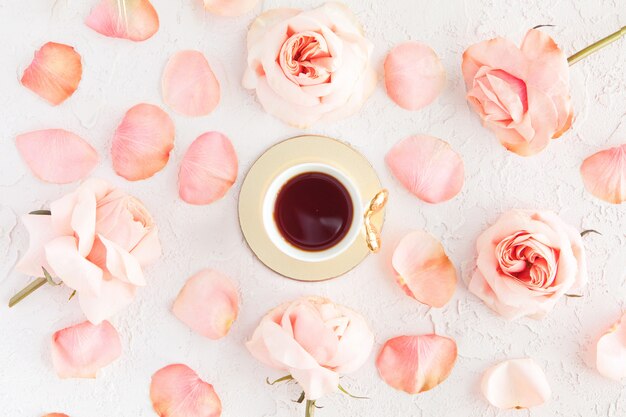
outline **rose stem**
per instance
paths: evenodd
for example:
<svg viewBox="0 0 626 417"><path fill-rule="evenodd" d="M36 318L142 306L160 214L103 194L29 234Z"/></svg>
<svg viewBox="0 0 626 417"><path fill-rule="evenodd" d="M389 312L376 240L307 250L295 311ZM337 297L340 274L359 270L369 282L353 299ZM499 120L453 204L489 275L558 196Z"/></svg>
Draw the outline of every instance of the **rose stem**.
<svg viewBox="0 0 626 417"><path fill-rule="evenodd" d="M12 307L18 303L38 289L48 282L47 278L41 277L36 279L19 292L12 297L9 302L9 307Z"/></svg>
<svg viewBox="0 0 626 417"><path fill-rule="evenodd" d="M612 34L592 44L578 52L568 58L568 63L570 66L574 64L599 50L610 44L626 34L626 25L619 30Z"/></svg>
<svg viewBox="0 0 626 417"><path fill-rule="evenodd" d="M312 417L314 416L315 408L315 401L307 400L306 403L306 410L305 417Z"/></svg>

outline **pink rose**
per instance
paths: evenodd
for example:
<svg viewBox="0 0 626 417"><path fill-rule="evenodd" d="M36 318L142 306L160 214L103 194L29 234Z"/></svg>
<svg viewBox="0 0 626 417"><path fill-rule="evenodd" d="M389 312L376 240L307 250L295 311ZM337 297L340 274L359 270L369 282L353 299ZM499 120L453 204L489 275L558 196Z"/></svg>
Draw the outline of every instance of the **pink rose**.
<svg viewBox="0 0 626 417"><path fill-rule="evenodd" d="M373 347L374 337L363 317L349 308L337 305L326 299L318 297L308 297L284 304L274 309L264 317L247 345L253 356L270 367L287 372L300 384L308 400L315 400L327 394L338 390L340 374L353 372L360 368L369 356Z"/></svg>
<svg viewBox="0 0 626 417"><path fill-rule="evenodd" d="M375 88L377 75L371 66L370 59L373 46L364 36L363 29L350 10L342 4L331 2L310 11L283 8L266 11L255 20L250 28L247 39L248 51L247 67L242 84L247 89L255 89L259 100L267 112L296 127L307 127L318 121L331 121L347 117L357 112Z"/></svg>
<svg viewBox="0 0 626 417"><path fill-rule="evenodd" d="M512 319L527 316L537 319L541 318L550 311L564 294L579 290L586 284L587 278L585 252L579 232L562 221L554 212L544 211L512 210L502 215L495 224L480 235L477 241L477 268L470 280L468 286L469 290L479 297L490 307L505 318Z"/></svg>
<svg viewBox="0 0 626 417"><path fill-rule="evenodd" d="M573 116L569 90L569 69L567 58L551 37L539 30L532 29L527 34L520 48L506 39L497 38L470 46L463 55L462 70L468 92L467 98L486 126L494 132L502 144L509 150L523 156L533 155L544 149L552 138L557 138L570 128Z"/></svg>
<svg viewBox="0 0 626 417"><path fill-rule="evenodd" d="M25 215L23 220L30 235L30 247L16 267L21 272L34 276L42 276L42 266L54 277L58 277L66 285L76 291L82 309L89 321L97 325L120 310L132 301L137 287L147 285L141 268L160 258L161 250L156 227L151 216L140 201L111 186L102 180L90 179L81 184L76 191L52 203L49 215Z"/></svg>

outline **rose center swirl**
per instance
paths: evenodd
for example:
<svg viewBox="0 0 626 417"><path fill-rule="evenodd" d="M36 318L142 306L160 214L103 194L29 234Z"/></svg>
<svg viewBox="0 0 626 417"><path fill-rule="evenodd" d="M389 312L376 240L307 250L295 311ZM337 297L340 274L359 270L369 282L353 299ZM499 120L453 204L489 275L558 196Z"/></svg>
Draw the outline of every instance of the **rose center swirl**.
<svg viewBox="0 0 626 417"><path fill-rule="evenodd" d="M502 240L496 247L496 255L501 270L505 274L529 287L537 289L549 289L552 285L555 279L557 271L558 255L558 251L548 246L542 242L542 237L525 232L519 232Z"/></svg>
<svg viewBox="0 0 626 417"><path fill-rule="evenodd" d="M324 37L320 33L310 31L293 34L285 41L281 48L279 59L279 63L281 68L284 73L290 80L299 85L312 85L324 83L329 81L333 67L333 58L331 54L327 43Z"/></svg>

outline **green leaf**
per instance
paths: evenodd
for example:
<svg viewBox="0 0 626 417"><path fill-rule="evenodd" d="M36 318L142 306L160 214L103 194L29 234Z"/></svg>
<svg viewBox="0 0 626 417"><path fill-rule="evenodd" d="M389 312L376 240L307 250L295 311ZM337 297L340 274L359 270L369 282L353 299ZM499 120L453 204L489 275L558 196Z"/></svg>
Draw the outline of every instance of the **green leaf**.
<svg viewBox="0 0 626 417"><path fill-rule="evenodd" d="M28 214L35 215L51 215L51 211L49 210L36 210L31 212Z"/></svg>
<svg viewBox="0 0 626 417"><path fill-rule="evenodd" d="M297 400L294 400L294 402L301 404L302 404L305 398L305 394L304 391L303 391L300 396Z"/></svg>
<svg viewBox="0 0 626 417"><path fill-rule="evenodd" d="M603 235L601 233L597 231L592 229L587 229L589 230L585 230L580 233L581 237L583 237L588 234L590 233L594 233L599 235Z"/></svg>
<svg viewBox="0 0 626 417"><path fill-rule="evenodd" d="M278 383L289 381L293 380L293 377L290 375L286 375L286 376L279 378L274 381L273 382L268 379L270 378L266 378L266 383L269 385L274 385Z"/></svg>
<svg viewBox="0 0 626 417"><path fill-rule="evenodd" d="M44 276L48 283L49 284L53 286L58 286L62 284L62 282L55 282L52 277L47 270L43 267L42 268L44 275Z"/></svg>
<svg viewBox="0 0 626 417"><path fill-rule="evenodd" d="M534 27L532 28L534 29L538 29L544 27L554 27L557 25L549 24L540 24L542 25L538 25Z"/></svg>
<svg viewBox="0 0 626 417"><path fill-rule="evenodd" d="M566 297L573 298L581 298L584 296L581 294L565 294Z"/></svg>
<svg viewBox="0 0 626 417"><path fill-rule="evenodd" d="M338 387L340 391L352 398L357 399L369 399L369 397L356 396L350 393L344 388L340 385Z"/></svg>

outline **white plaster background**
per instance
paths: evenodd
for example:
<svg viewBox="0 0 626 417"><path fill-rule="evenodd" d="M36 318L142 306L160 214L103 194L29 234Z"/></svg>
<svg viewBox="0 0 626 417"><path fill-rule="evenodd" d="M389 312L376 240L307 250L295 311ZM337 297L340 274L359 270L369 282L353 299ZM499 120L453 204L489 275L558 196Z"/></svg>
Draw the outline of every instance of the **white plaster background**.
<svg viewBox="0 0 626 417"><path fill-rule="evenodd" d="M354 400L338 394L320 401L319 417L346 416L390 417L395 416L513 416L580 417L626 415L625 385L602 378L593 368L593 340L626 309L626 207L603 204L584 191L578 168L584 158L600 149L626 141L626 39L572 67L572 92L577 112L573 129L536 157L524 159L506 151L468 108L460 71L461 54L469 44L501 34L519 42L527 29L539 24L556 24L547 29L569 54L626 24L625 0L439 0L348 0L375 45L374 62L381 75L384 56L394 44L410 39L429 43L443 60L449 78L448 87L435 103L420 112L405 112L386 98L383 83L357 116L338 123L313 128L309 132L333 136L352 144L369 158L392 193L383 238L384 250L341 278L324 283L306 284L286 280L263 267L246 246L238 226L236 204L241 181L254 159L273 143L302 133L265 114L253 95L239 85L244 66L246 28L259 11L280 6L312 7L320 0L264 0L250 15L228 20L205 13L199 0L152 0L162 20L159 32L144 44L106 38L88 29L82 22L96 0L0 0L0 392L1 416L32 417L59 410L73 417L140 417L153 415L148 394L151 374L164 365L183 361L214 385L223 402L225 417L300 416L305 411L291 401L300 395L295 385L267 386L264 378L282 376L252 359L243 346L262 315L273 306L301 295L320 294L359 310L368 318L376 334L375 353L388 337L433 330L456 339L460 350L457 365L447 381L432 391L414 397L394 391L379 379L374 364L375 352L362 369L342 382L353 392L372 399ZM94 175L108 180L143 199L159 223L165 256L148 274L150 285L141 292L132 306L113 319L125 345L122 358L101 372L96 380L58 380L51 366L49 340L53 331L83 320L76 302L67 302L69 289L46 287L11 311L5 303L27 280L11 269L27 246L27 236L18 215L42 207L75 187L44 184L34 178L20 159L13 142L20 132L55 127L69 129L88 139L103 157ZM389 261L393 245L411 229L424 228L440 238L464 278L472 271L475 237L504 210L523 207L554 209L578 229L594 228L604 233L585 237L591 279L583 298L563 300L546 320L507 322L496 316L460 284L453 300L444 309L430 310L404 295L393 281ZM163 67L172 52L193 47L204 52L221 82L223 98L217 110L208 117L193 119L171 113L177 128L176 146L165 169L149 180L131 183L113 174L109 153L111 135L128 107L143 101L162 105L159 86ZM382 156L396 141L416 132L435 135L449 141L465 160L467 184L455 200L435 206L425 204L408 194L390 177ZM178 322L168 310L187 277L205 266L220 269L238 281L242 298L241 314L228 337L218 342L203 339ZM177 197L177 170L184 151L197 136L209 130L220 130L232 138L240 159L240 179L224 200L207 207L191 207ZM545 369L553 390L552 401L531 411L500 412L486 403L478 389L482 371L499 360L531 355ZM62 106L52 107L19 85L19 77L36 49L49 40L73 44L83 56L84 77L76 94Z"/></svg>

